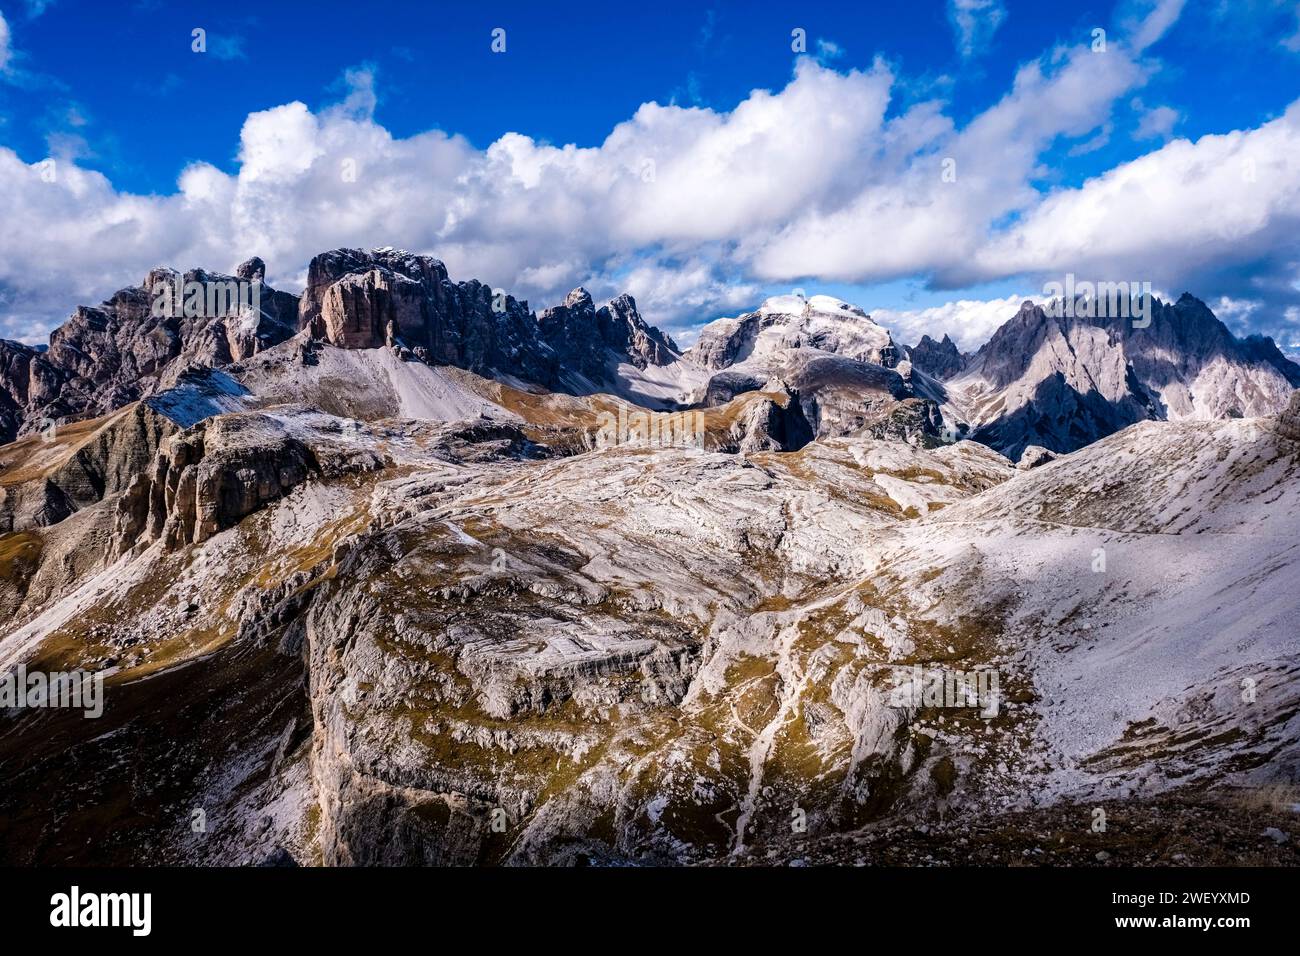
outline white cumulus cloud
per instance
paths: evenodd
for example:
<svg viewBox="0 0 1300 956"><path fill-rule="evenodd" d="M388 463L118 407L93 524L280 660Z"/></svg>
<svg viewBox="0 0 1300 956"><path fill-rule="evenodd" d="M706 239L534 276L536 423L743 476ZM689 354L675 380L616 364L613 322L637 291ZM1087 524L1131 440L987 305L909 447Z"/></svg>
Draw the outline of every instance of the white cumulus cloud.
<svg viewBox="0 0 1300 956"><path fill-rule="evenodd" d="M8 64L11 57L11 36L8 24L4 17L2 12L0 12L0 72L4 71L8 68Z"/></svg>
<svg viewBox="0 0 1300 956"><path fill-rule="evenodd" d="M1024 301L1029 300L1042 304L1047 301L1045 297L1037 295L1013 295L985 300L962 299L937 306L914 310L872 309L871 316L876 322L889 329L895 341L911 346L916 344L925 333L937 340L948 334L962 351L972 352L995 331L1016 313Z"/></svg>
<svg viewBox="0 0 1300 956"><path fill-rule="evenodd" d="M203 161L181 170L174 193L148 196L118 191L106 177L64 158L51 167L0 146L0 198L8 228L0 231L0 335L36 340L80 302L96 302L157 265L229 269L252 254L266 259L274 285L300 288L310 256L332 247L396 245L443 258L455 278L475 277L544 308L581 283L599 297L631 291L649 320L679 333L685 324L754 307L763 287L919 279L947 289L1007 278L1029 290L1069 270L1254 301L1268 288L1299 302L1294 262L1299 261L1300 105L1260 128L1173 142L1075 188L1042 191L1044 154L1060 144L1086 152L1108 137L1116 106L1131 101L1156 66L1141 50L1167 30L1180 4L1167 2L1135 4L1103 55L1091 52L1088 35L1020 65L1006 94L967 121L956 123L942 100L899 97L903 81L882 61L856 71L801 57L783 89L754 91L731 110L644 103L596 145L553 145L511 132L480 150L458 135L435 130L399 138L374 119L379 87L373 70L361 66L344 74L339 104L315 110L298 101L251 113L241 129L233 173ZM949 331L967 349L1015 310L1018 299L898 314L904 340ZM1230 287L1249 268L1258 288Z"/></svg>
<svg viewBox="0 0 1300 956"><path fill-rule="evenodd" d="M963 58L969 58L984 51L1007 15L1006 6L999 0L948 0L948 17L955 34L958 50Z"/></svg>
<svg viewBox="0 0 1300 956"><path fill-rule="evenodd" d="M1256 129L1175 141L1074 188L1052 192L1015 227L980 250L977 261L986 276L1055 270L1119 277L1132 276L1157 282L1206 280L1206 269L1223 269L1268 257L1295 257L1297 228L1300 224L1300 104L1298 100L1280 117Z"/></svg>
<svg viewBox="0 0 1300 956"><path fill-rule="evenodd" d="M1138 140L1159 139L1167 139L1172 133L1175 126L1181 118L1181 112L1169 106L1160 106L1148 109L1139 98L1134 98L1131 105L1138 115L1138 123L1133 136Z"/></svg>

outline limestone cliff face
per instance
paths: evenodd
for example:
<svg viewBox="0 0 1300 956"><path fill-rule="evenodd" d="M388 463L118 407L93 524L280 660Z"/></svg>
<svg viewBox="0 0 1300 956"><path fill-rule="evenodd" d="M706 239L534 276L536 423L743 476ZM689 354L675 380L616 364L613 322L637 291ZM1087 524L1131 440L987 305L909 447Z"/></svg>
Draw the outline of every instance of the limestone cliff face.
<svg viewBox="0 0 1300 956"><path fill-rule="evenodd" d="M1127 317L1058 314L1028 302L971 357L964 370L944 383L953 413L971 426L971 436L1016 459L1028 445L1039 445L1056 452L1071 452L1139 421L1213 420L1274 415L1281 411L1300 382L1300 368L1282 356L1270 339L1236 339L1205 304L1186 292L1173 304L1152 300L1150 316L1138 323Z"/></svg>
<svg viewBox="0 0 1300 956"><path fill-rule="evenodd" d="M104 419L51 429L45 434L28 437L0 453L0 462L7 467L0 479L0 531L18 531L55 524L81 509L124 491L135 476L146 469L164 438L176 430L175 424L140 402Z"/></svg>
<svg viewBox="0 0 1300 956"><path fill-rule="evenodd" d="M121 554L160 538L169 549L202 541L230 527L265 504L280 497L321 469L314 455L301 441L286 433L273 419L257 414L223 416L203 422L166 440L148 470L134 479L119 503L114 533L116 550Z"/></svg>
<svg viewBox="0 0 1300 956"><path fill-rule="evenodd" d="M1286 408L1278 417L1278 430L1281 435L1293 441L1300 441L1300 390L1297 390L1292 396Z"/></svg>
<svg viewBox="0 0 1300 956"><path fill-rule="evenodd" d="M151 270L139 286L123 289L96 307L79 306L65 323L52 332L47 350L0 340L0 444L54 424L104 415L171 385L175 374L189 365L217 366L243 359L286 340L294 333L298 298L263 285L264 266L259 258L241 264L235 277L196 269L182 273L164 269ZM249 309L255 283L261 308Z"/></svg>
<svg viewBox="0 0 1300 956"><path fill-rule="evenodd" d="M403 276L379 268L365 273L346 275L326 288L322 300L319 319L324 338L333 344L348 348L367 348L393 344L395 340L419 340L426 327L427 317L426 301L420 284Z"/></svg>
<svg viewBox="0 0 1300 956"><path fill-rule="evenodd" d="M299 325L317 337L348 348L368 348L397 343L433 363L450 365L485 374L505 373L547 386L556 380L556 357L538 335L537 322L526 305L477 281L452 282L442 261L388 248L378 250L338 249L316 256L309 267L307 287L300 303Z"/></svg>
<svg viewBox="0 0 1300 956"><path fill-rule="evenodd" d="M642 320L632 296L622 295L598 309L585 289L574 290L563 303L534 316L526 305L475 280L452 282L442 261L387 248L377 250L339 249L316 256L309 267L307 287L300 304L299 325L316 337L345 348L401 347L434 364L451 365L486 375L504 375L558 390L584 392L613 383L614 369L622 362L641 370L671 365L682 359L673 340Z"/></svg>

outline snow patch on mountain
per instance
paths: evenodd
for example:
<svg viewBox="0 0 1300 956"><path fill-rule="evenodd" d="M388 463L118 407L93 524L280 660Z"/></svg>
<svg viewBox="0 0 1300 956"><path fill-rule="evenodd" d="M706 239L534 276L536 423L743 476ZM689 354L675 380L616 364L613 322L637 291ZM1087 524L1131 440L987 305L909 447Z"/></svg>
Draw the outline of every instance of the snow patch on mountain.
<svg viewBox="0 0 1300 956"><path fill-rule="evenodd" d="M146 404L182 427L188 427L215 415L244 410L250 407L250 391L225 372L212 369L196 369L183 372L175 386L146 400Z"/></svg>

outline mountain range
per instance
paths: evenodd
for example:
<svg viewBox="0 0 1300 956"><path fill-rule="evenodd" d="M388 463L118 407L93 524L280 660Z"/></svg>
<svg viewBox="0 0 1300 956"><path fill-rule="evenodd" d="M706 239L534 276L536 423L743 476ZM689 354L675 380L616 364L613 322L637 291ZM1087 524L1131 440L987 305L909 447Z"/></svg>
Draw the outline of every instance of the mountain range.
<svg viewBox="0 0 1300 956"><path fill-rule="evenodd" d="M975 354L963 355L948 336L903 348L861 309L827 296L777 296L753 312L707 324L689 351L644 321L628 294L597 309L586 289L575 289L562 304L540 312L476 280L453 282L439 260L387 248L370 251L340 248L313 258L302 297L265 287L263 261L252 258L229 276L197 270L180 274L158 269L95 308L79 307L42 350L0 339L0 441L45 427L104 413L174 385L181 370L237 363L296 336L353 350L390 346L433 367L451 366L512 383L576 395L608 393L656 410L718 405L747 392L774 390L795 394L806 434L847 434L873 417L842 413L868 396L932 401L949 429L1015 457L1031 444L1068 453L1137 421L1250 417L1278 412L1300 382L1300 366L1285 357L1270 338L1236 339L1203 302L1186 293L1171 305L1156 300L1145 328L1125 319L1061 317L1027 301ZM261 308L190 317L155 315L153 289L176 280L211 287L237 281L258 283ZM826 397L840 410L823 424L820 411Z"/></svg>
<svg viewBox="0 0 1300 956"><path fill-rule="evenodd" d="M828 296L780 296L704 327L689 350L646 322L627 294L599 307L583 288L541 313L480 281L453 281L438 259L387 249L336 249L313 258L302 296L267 288L261 259L226 274L157 270L96 308L78 308L44 348L0 344L0 669L104 674L104 716L48 709L0 715L0 856L6 863L675 864L871 863L926 862L960 845L982 862L1218 862L1226 848L1253 863L1298 862L1296 843L1259 836L1289 823L1300 756L1300 370L1267 339L1238 339L1195 297L1153 303L1149 324L1077 317L1027 302L973 355L927 337L908 349L861 309ZM158 314L155 288L179 282L201 290L243 283L257 295L214 314ZM999 686L991 702L899 696L899 675L984 675ZM1099 806L1130 827L1118 844L1089 827Z"/></svg>

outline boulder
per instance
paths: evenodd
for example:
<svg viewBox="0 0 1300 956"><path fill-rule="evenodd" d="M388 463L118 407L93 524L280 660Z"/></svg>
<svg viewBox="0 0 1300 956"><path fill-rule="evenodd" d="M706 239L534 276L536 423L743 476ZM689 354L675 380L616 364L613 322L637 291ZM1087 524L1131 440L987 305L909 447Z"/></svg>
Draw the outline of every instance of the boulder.
<svg viewBox="0 0 1300 956"><path fill-rule="evenodd" d="M1016 467L1021 470L1030 470L1045 464L1056 459L1057 455L1044 447L1036 445L1031 445L1025 448L1017 463Z"/></svg>

